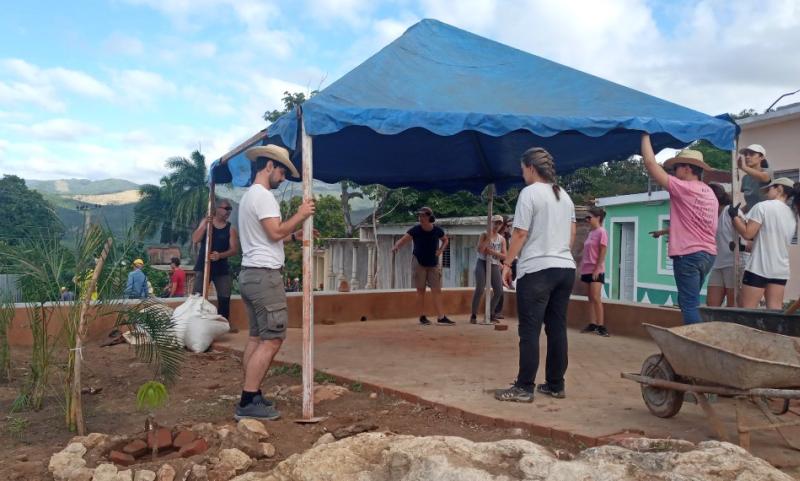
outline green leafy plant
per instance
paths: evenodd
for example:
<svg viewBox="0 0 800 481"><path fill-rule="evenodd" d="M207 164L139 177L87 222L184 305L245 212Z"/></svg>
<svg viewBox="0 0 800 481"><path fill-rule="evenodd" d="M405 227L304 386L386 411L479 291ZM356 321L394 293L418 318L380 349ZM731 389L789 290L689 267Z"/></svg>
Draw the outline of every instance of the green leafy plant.
<svg viewBox="0 0 800 481"><path fill-rule="evenodd" d="M162 407L168 400L168 393L165 385L157 381L151 381L146 382L137 390L137 408L141 410L152 410Z"/></svg>
<svg viewBox="0 0 800 481"><path fill-rule="evenodd" d="M24 431L29 427L29 421L25 418L20 416L10 415L6 417L6 431L11 438L19 439Z"/></svg>
<svg viewBox="0 0 800 481"><path fill-rule="evenodd" d="M153 369L154 379L161 379L168 383L174 380L178 375L185 356L185 350L174 334L175 324L171 317L171 311L162 304L152 299L146 299L125 310L118 312L117 326L127 327L136 341L133 347L136 356L141 360L151 365Z"/></svg>
<svg viewBox="0 0 800 481"><path fill-rule="evenodd" d="M0 300L0 381L11 382L11 364L10 349L8 337L8 331L14 316L15 310L14 305L11 301L10 297L2 297Z"/></svg>

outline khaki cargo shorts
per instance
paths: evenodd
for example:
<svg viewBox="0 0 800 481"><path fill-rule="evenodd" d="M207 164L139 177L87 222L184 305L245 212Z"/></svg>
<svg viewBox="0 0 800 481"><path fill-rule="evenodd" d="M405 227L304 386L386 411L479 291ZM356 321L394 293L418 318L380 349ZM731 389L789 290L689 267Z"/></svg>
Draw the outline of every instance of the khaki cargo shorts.
<svg viewBox="0 0 800 481"><path fill-rule="evenodd" d="M263 340L285 339L288 322L288 313L285 290L281 270L258 268L242 268L239 278L240 290L245 307L247 311L249 322L249 336L258 337Z"/></svg>
<svg viewBox="0 0 800 481"><path fill-rule="evenodd" d="M441 289L441 279L442 275L441 270L438 266L432 267L421 266L414 257L413 264L414 283L417 290L425 290L426 285L434 289Z"/></svg>

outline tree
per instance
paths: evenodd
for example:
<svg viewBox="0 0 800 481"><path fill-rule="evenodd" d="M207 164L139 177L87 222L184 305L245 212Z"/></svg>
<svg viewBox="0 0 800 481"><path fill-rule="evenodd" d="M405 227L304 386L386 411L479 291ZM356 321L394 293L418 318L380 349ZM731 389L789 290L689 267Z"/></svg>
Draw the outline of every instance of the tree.
<svg viewBox="0 0 800 481"><path fill-rule="evenodd" d="M341 215L339 199L329 195L323 195L316 200L316 208L314 218L314 226L321 238L340 238L345 236L345 226ZM289 278L300 277L302 273L302 249L299 243L285 243L286 260L285 269ZM281 213L283 219L287 219L297 211L302 199L298 195L286 200L281 201Z"/></svg>
<svg viewBox="0 0 800 481"><path fill-rule="evenodd" d="M731 152L724 150L718 148L706 140L701 140L692 144L690 148L700 151L703 155L704 161L713 168L727 171L731 171Z"/></svg>
<svg viewBox="0 0 800 481"><path fill-rule="evenodd" d="M284 105L284 109L280 111L278 110L266 111L263 115L264 120L270 123L274 122L283 115L293 110L296 106L300 105L318 93L318 90L314 90L309 93L308 98L304 93L300 92L291 93L287 91L284 92L284 97L281 99Z"/></svg>
<svg viewBox="0 0 800 481"><path fill-rule="evenodd" d="M619 161L609 162L596 166L581 168L560 178L561 183L570 195L575 204L584 204L592 202L595 198L609 196L639 193L647 190L648 178L641 160L634 158Z"/></svg>
<svg viewBox="0 0 800 481"><path fill-rule="evenodd" d="M28 189L23 179L14 175L4 175L0 182L0 203L4 208L4 214L0 219L0 239L11 245L19 244L23 239L33 236L39 237L60 239L64 233L64 226L58 218L52 205L38 192Z"/></svg>

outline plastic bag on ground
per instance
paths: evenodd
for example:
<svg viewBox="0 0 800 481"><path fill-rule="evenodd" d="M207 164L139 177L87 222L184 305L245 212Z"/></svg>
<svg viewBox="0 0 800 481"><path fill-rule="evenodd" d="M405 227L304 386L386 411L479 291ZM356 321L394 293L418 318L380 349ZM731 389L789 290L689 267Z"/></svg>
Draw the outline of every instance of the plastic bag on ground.
<svg viewBox="0 0 800 481"><path fill-rule="evenodd" d="M195 294L174 310L173 317L175 335L190 351L198 353L206 351L216 338L229 331L229 325L226 319L218 314L215 306L207 300L203 299L201 295Z"/></svg>

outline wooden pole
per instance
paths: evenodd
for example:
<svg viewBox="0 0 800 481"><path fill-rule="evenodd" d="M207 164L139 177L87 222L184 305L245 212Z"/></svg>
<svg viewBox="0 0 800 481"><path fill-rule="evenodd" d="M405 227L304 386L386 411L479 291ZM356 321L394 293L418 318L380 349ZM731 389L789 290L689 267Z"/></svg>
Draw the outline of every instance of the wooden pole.
<svg viewBox="0 0 800 481"><path fill-rule="evenodd" d="M302 409L302 415L304 420L311 420L314 416L314 340L313 329L314 325L313 284L313 265L312 261L313 251L313 215L304 221L303 228L303 309L302 326L303 330L302 371L303 388ZM307 134L302 116L301 117L302 155L302 172L303 194L304 200L311 199L313 195L313 163L312 138Z"/></svg>
<svg viewBox="0 0 800 481"><path fill-rule="evenodd" d="M485 300L484 319L484 323L489 324L492 316L491 307L492 292L491 288L492 266L492 260L491 256L487 254L485 257L485 287L484 294ZM488 202L487 225L487 242L491 242L492 238L492 230L493 224L492 220L493 212L494 188L494 184L489 184L488 189ZM495 293L495 295L500 295L500 293Z"/></svg>
<svg viewBox="0 0 800 481"><path fill-rule="evenodd" d="M92 296L91 293L95 290L98 279L113 242L113 238L109 238L106 243L97 262L89 285L88 292L82 301L80 309L78 330L76 334L74 371L73 372L73 380L70 403L77 429L78 435L85 436L85 426L82 409L81 384L82 354L83 338L85 337L87 329L86 314Z"/></svg>
<svg viewBox="0 0 800 481"><path fill-rule="evenodd" d="M737 164L738 154L738 138L734 140L734 146L731 158L731 200L733 206L742 201L743 195L741 192L741 181L739 177L739 172ZM733 264L735 278L734 287L734 305L738 305L742 269L740 255L740 237L734 228L733 230L734 252L734 266Z"/></svg>
<svg viewBox="0 0 800 481"><path fill-rule="evenodd" d="M205 245L203 277L203 289L202 293L203 299L208 299L210 280L210 257L212 242L213 220L207 222L206 231L206 240ZM215 185L212 180L209 190L208 205L207 210L208 214L207 219L212 216L214 207L213 204L215 193Z"/></svg>

